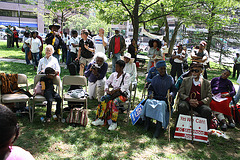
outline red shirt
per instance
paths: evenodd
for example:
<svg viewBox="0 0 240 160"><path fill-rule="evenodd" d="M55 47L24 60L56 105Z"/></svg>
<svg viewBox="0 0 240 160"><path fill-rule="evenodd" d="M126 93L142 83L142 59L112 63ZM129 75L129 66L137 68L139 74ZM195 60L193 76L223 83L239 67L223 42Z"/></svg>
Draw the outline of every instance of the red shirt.
<svg viewBox="0 0 240 160"><path fill-rule="evenodd" d="M192 83L192 87L190 91L190 93L189 97L185 100L189 101L191 99L197 99L199 104L198 106L204 105L203 104L203 102L201 100L201 84L200 84L196 86L193 84L193 81ZM197 95L194 94L195 92L196 94Z"/></svg>
<svg viewBox="0 0 240 160"><path fill-rule="evenodd" d="M18 34L17 30L13 30L14 38L18 38Z"/></svg>
<svg viewBox="0 0 240 160"><path fill-rule="evenodd" d="M120 35L119 37L115 37L115 44L114 53L116 54L120 52Z"/></svg>

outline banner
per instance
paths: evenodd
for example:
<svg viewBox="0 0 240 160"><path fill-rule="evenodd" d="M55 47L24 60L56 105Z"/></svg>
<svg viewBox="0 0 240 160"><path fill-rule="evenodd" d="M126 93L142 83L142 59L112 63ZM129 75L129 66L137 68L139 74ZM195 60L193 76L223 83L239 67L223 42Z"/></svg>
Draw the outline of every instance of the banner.
<svg viewBox="0 0 240 160"><path fill-rule="evenodd" d="M174 138L180 138L188 140L192 140L191 120L191 116L184 115L180 114L178 120L175 132ZM196 141L208 143L208 138L207 125L207 121L205 118L199 117L193 117L193 140Z"/></svg>
<svg viewBox="0 0 240 160"><path fill-rule="evenodd" d="M135 125L135 123L139 120L141 112L143 107L142 103L144 102L144 98L133 111L130 115L132 122L133 125Z"/></svg>

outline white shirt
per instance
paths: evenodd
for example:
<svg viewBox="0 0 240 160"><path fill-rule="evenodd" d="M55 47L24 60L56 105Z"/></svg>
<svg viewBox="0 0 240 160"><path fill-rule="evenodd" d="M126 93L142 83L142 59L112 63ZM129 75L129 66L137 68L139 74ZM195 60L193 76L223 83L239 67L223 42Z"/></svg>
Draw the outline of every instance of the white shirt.
<svg viewBox="0 0 240 160"><path fill-rule="evenodd" d="M93 40L95 47L95 53L100 52L105 53L105 47L103 46L103 42L102 37L99 36L99 35L95 35L97 36L94 36L92 40ZM108 41L106 37L104 37L105 44L106 43L108 43Z"/></svg>
<svg viewBox="0 0 240 160"><path fill-rule="evenodd" d="M63 38L62 39L66 45L68 38L68 34L65 38L65 35L63 33Z"/></svg>
<svg viewBox="0 0 240 160"><path fill-rule="evenodd" d="M181 56L185 55L185 51L184 50L180 53L179 54L177 50L174 54L174 55L179 56ZM181 60L177 58L175 58L174 61L176 63L183 63L183 60Z"/></svg>
<svg viewBox="0 0 240 160"><path fill-rule="evenodd" d="M78 49L78 47L73 47L72 44L78 45L79 43L79 39L77 36L76 38L72 37L70 40L70 45L71 47L70 52L72 52L77 53Z"/></svg>
<svg viewBox="0 0 240 160"><path fill-rule="evenodd" d="M128 62L130 63L126 63L124 69L122 70L126 73L129 73L131 80L132 84L134 82L136 82L137 72L136 66L135 63L132 63Z"/></svg>
<svg viewBox="0 0 240 160"><path fill-rule="evenodd" d="M196 86L200 84L201 84L200 79L201 78L200 76L198 81L195 81L194 77L193 80L193 84Z"/></svg>
<svg viewBox="0 0 240 160"><path fill-rule="evenodd" d="M54 70L59 72L60 75L60 67L58 61L55 57L51 56L47 59L46 56L42 58L41 58L38 65L37 73L41 72L43 69L45 73L45 69L48 67L50 67L54 69Z"/></svg>
<svg viewBox="0 0 240 160"><path fill-rule="evenodd" d="M29 39L29 37L27 37L23 36L23 41L24 43L27 39ZM26 48L27 46L25 43L23 44L23 48Z"/></svg>
<svg viewBox="0 0 240 160"><path fill-rule="evenodd" d="M39 48L42 44L39 38L34 38L36 39L32 38L30 38L25 41L25 42L29 44L30 44L31 48L31 52L33 53L36 53L40 51Z"/></svg>
<svg viewBox="0 0 240 160"><path fill-rule="evenodd" d="M110 84L112 85L114 90L119 88L120 85L122 80L122 77L124 73L118 78L117 77L118 73L117 72L113 72L115 73L112 73L108 79L105 84L105 90L108 89ZM130 76L127 72L124 78L123 83L120 88L121 91L124 92L126 91L128 94L129 95L130 95L129 88L129 87L131 83L130 78Z"/></svg>

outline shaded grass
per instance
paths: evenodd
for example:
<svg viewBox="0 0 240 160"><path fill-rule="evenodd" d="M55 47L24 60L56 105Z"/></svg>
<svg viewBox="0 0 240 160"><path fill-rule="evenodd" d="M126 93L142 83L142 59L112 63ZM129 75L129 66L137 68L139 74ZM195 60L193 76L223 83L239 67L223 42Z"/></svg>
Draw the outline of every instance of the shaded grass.
<svg viewBox="0 0 240 160"><path fill-rule="evenodd" d="M126 124L127 119L126 114L119 114L118 127L116 131L108 131L107 126L103 127L90 126L91 121L94 120L96 111L97 104L96 100L88 100L89 115L89 124L85 127L72 127L65 123L60 123L52 121L50 124L45 124L40 121L40 117L45 115L46 108L37 108L38 111L43 111L35 114L34 122L30 123L28 119L28 115L23 115L18 117L21 129L21 134L15 144L31 152L36 159L118 159L240 159L239 144L239 128L231 129L226 133L231 136L231 140L210 136L210 147L203 143L196 142L192 145L189 141L172 138L171 143L168 143L167 138L167 132L162 133L159 139L151 139L155 128L153 123L149 132L145 132L141 125L132 126L132 124ZM8 73L23 73L27 75L30 86L32 89L33 79L36 74L32 66L22 64L7 62L0 62L0 71ZM139 81L137 93L137 103L139 103L145 80L145 76L139 76ZM208 69L209 77L220 74L219 68ZM173 127L176 116L175 112L171 121L171 133L173 133ZM62 68L61 78L69 72ZM168 63L168 72L170 67Z"/></svg>

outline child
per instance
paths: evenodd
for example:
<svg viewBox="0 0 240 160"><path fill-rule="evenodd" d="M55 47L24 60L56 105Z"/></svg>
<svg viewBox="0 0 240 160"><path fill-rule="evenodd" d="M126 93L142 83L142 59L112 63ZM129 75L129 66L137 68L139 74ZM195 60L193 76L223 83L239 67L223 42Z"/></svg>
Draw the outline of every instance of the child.
<svg viewBox="0 0 240 160"><path fill-rule="evenodd" d="M55 113L58 119L60 119L61 107L61 98L59 94L54 91L53 80L53 79L56 75L56 74L55 70L50 67L47 67L45 70L45 72L46 76L42 77L41 76L40 82L42 86L42 90L44 90L44 97L46 98L47 102L47 110L46 115L48 124L50 121L51 115L51 111L53 99L55 99L57 103L56 108L56 109Z"/></svg>

